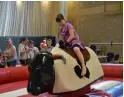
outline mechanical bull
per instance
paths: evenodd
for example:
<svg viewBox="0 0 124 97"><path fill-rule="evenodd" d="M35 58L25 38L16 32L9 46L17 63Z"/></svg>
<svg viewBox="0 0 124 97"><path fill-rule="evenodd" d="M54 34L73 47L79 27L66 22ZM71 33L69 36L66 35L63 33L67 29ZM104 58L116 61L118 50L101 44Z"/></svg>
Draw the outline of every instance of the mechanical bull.
<svg viewBox="0 0 124 97"><path fill-rule="evenodd" d="M84 55L84 59L86 64L87 70L87 72L85 76L81 76L81 72L82 68L80 62L79 62L77 57L71 49L66 49L56 48L56 47L52 49L51 53L47 52L39 52L33 59L30 63L29 66L29 70L30 74L28 83L27 90L30 94L34 95L38 95L47 92L51 94L55 94L59 95L59 94L78 91L78 90L83 89L93 83L104 76L103 71L98 59L96 55L90 48L86 47L87 48L83 50L82 53Z"/></svg>

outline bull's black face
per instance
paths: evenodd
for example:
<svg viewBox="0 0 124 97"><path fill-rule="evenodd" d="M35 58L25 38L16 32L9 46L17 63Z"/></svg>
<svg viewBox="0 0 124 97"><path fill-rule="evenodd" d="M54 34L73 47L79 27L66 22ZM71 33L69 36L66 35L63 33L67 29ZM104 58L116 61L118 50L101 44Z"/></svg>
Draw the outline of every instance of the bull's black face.
<svg viewBox="0 0 124 97"><path fill-rule="evenodd" d="M47 52L41 52L37 54L30 63L29 66L29 74L30 72L29 79L27 89L28 92L33 95L38 95L42 93L47 92L52 93L54 83L54 79L55 79L53 67L54 63L53 57L51 53Z"/></svg>

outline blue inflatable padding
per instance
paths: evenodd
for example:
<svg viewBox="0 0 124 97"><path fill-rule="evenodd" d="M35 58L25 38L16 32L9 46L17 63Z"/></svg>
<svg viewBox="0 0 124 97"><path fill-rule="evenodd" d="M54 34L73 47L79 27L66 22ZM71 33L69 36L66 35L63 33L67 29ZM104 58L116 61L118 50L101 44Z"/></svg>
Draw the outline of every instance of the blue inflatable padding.
<svg viewBox="0 0 124 97"><path fill-rule="evenodd" d="M119 97L123 97L123 93L122 95L118 96Z"/></svg>
<svg viewBox="0 0 124 97"><path fill-rule="evenodd" d="M121 83L117 85L110 88L105 91L113 96L111 97L123 97L123 83Z"/></svg>

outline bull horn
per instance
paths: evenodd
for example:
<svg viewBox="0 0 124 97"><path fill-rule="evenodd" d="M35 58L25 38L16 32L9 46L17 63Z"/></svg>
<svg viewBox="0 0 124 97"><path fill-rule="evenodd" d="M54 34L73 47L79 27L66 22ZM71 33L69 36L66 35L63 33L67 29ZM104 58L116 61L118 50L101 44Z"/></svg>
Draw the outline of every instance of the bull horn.
<svg viewBox="0 0 124 97"><path fill-rule="evenodd" d="M57 54L53 55L53 57L54 60L60 59L63 60L64 64L66 64L66 58L62 55Z"/></svg>

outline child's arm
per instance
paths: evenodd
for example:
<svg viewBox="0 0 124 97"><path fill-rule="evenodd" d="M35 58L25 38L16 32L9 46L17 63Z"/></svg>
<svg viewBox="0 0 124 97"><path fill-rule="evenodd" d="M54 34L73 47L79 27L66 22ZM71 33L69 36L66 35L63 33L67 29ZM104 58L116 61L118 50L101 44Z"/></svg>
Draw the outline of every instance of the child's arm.
<svg viewBox="0 0 124 97"><path fill-rule="evenodd" d="M63 37L61 36L63 35L59 35L59 42L60 40L64 41Z"/></svg>
<svg viewBox="0 0 124 97"><path fill-rule="evenodd" d="M74 30L72 26L70 29L69 27L69 33L70 35L68 39L67 40L68 44L74 37Z"/></svg>

